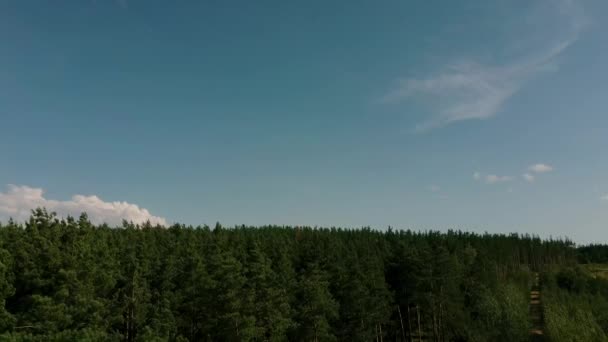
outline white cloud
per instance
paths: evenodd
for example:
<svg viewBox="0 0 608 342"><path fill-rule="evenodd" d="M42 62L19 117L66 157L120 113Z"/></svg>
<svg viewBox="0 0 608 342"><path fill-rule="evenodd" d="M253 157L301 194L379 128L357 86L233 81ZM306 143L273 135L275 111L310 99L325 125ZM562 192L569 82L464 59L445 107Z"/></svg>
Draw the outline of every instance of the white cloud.
<svg viewBox="0 0 608 342"><path fill-rule="evenodd" d="M553 168L552 166L540 163L538 164L536 164L529 167L529 170L536 173L543 173L550 172L554 169Z"/></svg>
<svg viewBox="0 0 608 342"><path fill-rule="evenodd" d="M488 184L493 184L511 181L512 179L512 177L508 176L488 175L486 175L485 178L485 182Z"/></svg>
<svg viewBox="0 0 608 342"><path fill-rule="evenodd" d="M535 178L535 176L529 173L524 173L522 177L528 182L534 182Z"/></svg>
<svg viewBox="0 0 608 342"><path fill-rule="evenodd" d="M10 217L18 221L22 221L27 220L30 215L32 209L39 207L45 207L47 210L57 212L58 215L62 217L69 215L77 217L83 212L86 212L92 222L97 224L105 222L110 225L120 225L123 219L137 223L141 223L149 221L153 224L167 225L167 221L162 217L152 215L147 209L141 208L137 205L126 202L106 202L94 195L90 196L76 195L72 196L71 200L62 201L45 198L43 189L24 186L8 185L8 191L4 193L0 191L0 219L7 219Z"/></svg>
<svg viewBox="0 0 608 342"><path fill-rule="evenodd" d="M432 110L438 112L431 119L417 125L417 130L422 131L446 125L458 121L473 119L484 119L494 116L505 101L519 89L520 83L515 81L514 70L502 70L498 68L487 67L473 63L465 63L451 66L441 72L423 79L407 79L399 81L399 85L383 98L385 102L399 102L415 95L420 95L424 98L441 98L441 101L431 100L428 105L433 106Z"/></svg>
<svg viewBox="0 0 608 342"><path fill-rule="evenodd" d="M527 169L531 172L522 173L522 178L526 181L530 183L534 182L536 179L538 174L550 172L554 169L552 166L545 164L540 163L531 166ZM493 184L512 181L514 177L508 176L503 176L492 174L488 174L484 175L479 172L475 172L473 175L473 179L477 181L483 181L488 184Z"/></svg>
<svg viewBox="0 0 608 342"><path fill-rule="evenodd" d="M476 171L473 175L473 179L477 181L481 181L482 180L487 184L494 184L499 183L508 182L512 180L512 176L503 176L492 174L490 174L484 175Z"/></svg>
<svg viewBox="0 0 608 342"><path fill-rule="evenodd" d="M545 8L534 15L537 21L549 16L555 16L561 19L559 25L561 31L558 37L543 39L545 44L534 44L530 54L509 61L501 65L484 65L465 57L466 62L452 63L437 72L425 77L400 79L395 87L382 97L382 103L398 103L415 96L426 104L435 114L428 120L417 125L417 130L422 131L447 125L459 121L475 119L487 119L495 116L509 98L519 91L535 76L542 72L557 70L556 58L576 41L587 20L582 8L574 1L562 0L556 2L550 9Z"/></svg>

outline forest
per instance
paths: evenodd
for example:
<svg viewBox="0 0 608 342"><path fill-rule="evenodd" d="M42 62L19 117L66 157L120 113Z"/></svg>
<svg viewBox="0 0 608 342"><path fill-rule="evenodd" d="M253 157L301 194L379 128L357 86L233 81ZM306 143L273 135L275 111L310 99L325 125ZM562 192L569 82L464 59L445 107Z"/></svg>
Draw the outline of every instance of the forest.
<svg viewBox="0 0 608 342"><path fill-rule="evenodd" d="M188 226L176 224L168 228L124 222L121 228L92 224L86 216L61 218L43 209L36 209L26 223L6 222L0 225L0 341L403 341L530 341L531 323L529 308L530 290L536 277L540 279L542 298L543 339L547 341L608 341L608 281L586 266L608 262L608 247L600 245L578 247L568 239L542 239L536 236L512 234L479 234L455 230L421 232L389 229L385 230L271 226L257 227Z"/></svg>

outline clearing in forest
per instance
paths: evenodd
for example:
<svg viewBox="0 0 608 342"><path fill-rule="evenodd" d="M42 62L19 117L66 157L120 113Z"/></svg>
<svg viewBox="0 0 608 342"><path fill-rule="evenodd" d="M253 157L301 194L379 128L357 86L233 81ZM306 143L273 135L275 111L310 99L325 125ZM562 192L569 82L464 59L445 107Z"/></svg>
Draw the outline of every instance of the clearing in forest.
<svg viewBox="0 0 608 342"><path fill-rule="evenodd" d="M588 271L589 271L594 278L600 278L608 280L608 264L584 264L583 267Z"/></svg>

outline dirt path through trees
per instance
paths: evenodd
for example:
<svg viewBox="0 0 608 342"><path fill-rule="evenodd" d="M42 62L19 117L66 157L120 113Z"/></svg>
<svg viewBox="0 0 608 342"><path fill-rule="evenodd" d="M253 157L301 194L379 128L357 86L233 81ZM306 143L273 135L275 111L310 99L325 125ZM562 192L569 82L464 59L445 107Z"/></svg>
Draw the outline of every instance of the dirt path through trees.
<svg viewBox="0 0 608 342"><path fill-rule="evenodd" d="M534 283L531 290L530 295L530 303L529 308L531 323L531 328L530 333L531 341L544 341L544 332L543 311L541 299L541 289L539 275L538 273L535 273Z"/></svg>

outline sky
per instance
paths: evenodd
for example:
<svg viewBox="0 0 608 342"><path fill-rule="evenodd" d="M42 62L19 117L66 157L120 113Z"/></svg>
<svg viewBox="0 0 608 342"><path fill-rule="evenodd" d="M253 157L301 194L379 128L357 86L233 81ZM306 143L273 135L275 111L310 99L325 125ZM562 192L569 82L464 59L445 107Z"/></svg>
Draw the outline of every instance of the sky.
<svg viewBox="0 0 608 342"><path fill-rule="evenodd" d="M529 233L546 237L568 237L579 243L608 242L608 39L608 2L602 0L396 1L179 1L47 1L0 1L0 221L26 219L32 208L43 206L64 216L86 211L95 223L119 224L123 218L136 222L201 224L296 225L438 230L456 229L496 233Z"/></svg>

